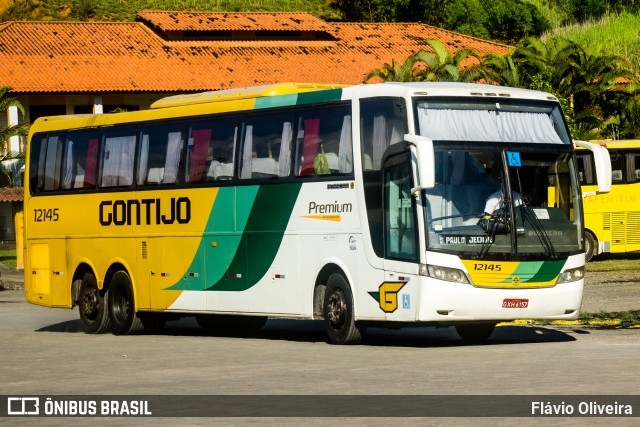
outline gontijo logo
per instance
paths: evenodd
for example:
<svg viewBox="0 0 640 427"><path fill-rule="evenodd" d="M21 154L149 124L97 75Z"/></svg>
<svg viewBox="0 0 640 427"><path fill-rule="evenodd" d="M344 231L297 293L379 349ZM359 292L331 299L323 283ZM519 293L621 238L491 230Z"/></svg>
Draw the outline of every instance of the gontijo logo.
<svg viewBox="0 0 640 427"><path fill-rule="evenodd" d="M112 201L110 200L102 201L99 206L99 220L101 225L106 226L114 225L118 226L127 225L151 225L172 224L176 222L179 224L186 224L190 222L191 218L191 203L189 197L182 197L178 198L171 198L168 202L158 198L118 200Z"/></svg>
<svg viewBox="0 0 640 427"><path fill-rule="evenodd" d="M398 293L404 286L408 282L384 282L379 287L379 292L368 292L378 302L381 309L386 313L393 313L398 307Z"/></svg>

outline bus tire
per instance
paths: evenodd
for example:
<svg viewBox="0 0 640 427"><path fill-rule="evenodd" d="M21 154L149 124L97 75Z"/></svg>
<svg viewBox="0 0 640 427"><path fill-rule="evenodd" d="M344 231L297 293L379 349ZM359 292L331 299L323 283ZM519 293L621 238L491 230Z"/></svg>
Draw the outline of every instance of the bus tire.
<svg viewBox="0 0 640 427"><path fill-rule="evenodd" d="M365 329L365 324L360 322L355 322L353 298L351 290L347 280L341 273L334 273L329 276L326 287L323 311L326 332L330 343L335 344L358 344L362 339Z"/></svg>
<svg viewBox="0 0 640 427"><path fill-rule="evenodd" d="M140 334L144 329L144 325L136 313L135 309L133 289L129 275L124 271L119 271L114 274L111 280L109 287L109 296L108 301L111 324L111 330L114 335L121 335Z"/></svg>
<svg viewBox="0 0 640 427"><path fill-rule="evenodd" d="M84 324L85 332L91 334L96 334L108 331L110 327L110 319L107 306L108 296L108 292L101 292L98 288L96 279L92 272L86 272L83 277L80 284L77 302L81 321Z"/></svg>
<svg viewBox="0 0 640 427"><path fill-rule="evenodd" d="M476 324L466 324L456 325L455 328L458 334L462 340L470 342L479 342L486 341L490 337L494 330L496 325L495 323L478 323Z"/></svg>
<svg viewBox="0 0 640 427"><path fill-rule="evenodd" d="M593 257L596 252L597 245L597 241L594 235L590 232L585 230L585 258L585 262L589 262Z"/></svg>
<svg viewBox="0 0 640 427"><path fill-rule="evenodd" d="M264 316L248 316L232 315L210 314L196 314L196 320L201 328L210 333L241 333L254 332L260 330L266 323L268 318Z"/></svg>

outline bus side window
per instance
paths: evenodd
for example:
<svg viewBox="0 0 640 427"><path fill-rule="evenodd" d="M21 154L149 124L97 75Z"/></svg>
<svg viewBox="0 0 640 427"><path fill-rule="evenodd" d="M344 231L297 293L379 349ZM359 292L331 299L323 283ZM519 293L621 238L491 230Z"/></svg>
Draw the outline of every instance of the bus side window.
<svg viewBox="0 0 640 427"><path fill-rule="evenodd" d="M96 182L97 159L99 140L99 134L96 132L72 132L67 135L67 140L64 148L62 178L62 189L90 189L95 188Z"/></svg>
<svg viewBox="0 0 640 427"><path fill-rule="evenodd" d="M627 174L627 182L636 182L640 181L640 154L636 153L626 153L625 157Z"/></svg>
<svg viewBox="0 0 640 427"><path fill-rule="evenodd" d="M104 141L101 156L101 169L99 181L99 186L104 188L109 187L116 187L129 186L133 183L134 165L136 139L136 133L134 129L126 130L118 131L106 131L104 134Z"/></svg>
<svg viewBox="0 0 640 427"><path fill-rule="evenodd" d="M578 169L580 184L583 185L590 185L595 184L595 177L592 154L588 153L584 153L577 156Z"/></svg>
<svg viewBox="0 0 640 427"><path fill-rule="evenodd" d="M277 113L249 116L244 124L241 151L241 166L240 179L286 177L290 176L291 156L291 145L293 133L293 117L291 113Z"/></svg>
<svg viewBox="0 0 640 427"><path fill-rule="evenodd" d="M30 172L30 188L32 193L42 192L44 188L44 169L46 157L47 136L33 136L30 146L30 161L31 165Z"/></svg>
<svg viewBox="0 0 640 427"><path fill-rule="evenodd" d="M350 107L342 105L303 111L300 118L296 143L296 176L311 176L345 174L353 172L352 128L351 123Z"/></svg>
<svg viewBox="0 0 640 427"><path fill-rule="evenodd" d="M612 172L612 183L622 183L624 179L623 176L623 157L619 151L610 151L610 155Z"/></svg>
<svg viewBox="0 0 640 427"><path fill-rule="evenodd" d="M192 122L187 148L187 159L186 178L188 182L194 183L208 181L231 180L234 174L235 150L238 132L238 121L234 118L218 118L211 120Z"/></svg>
<svg viewBox="0 0 640 427"><path fill-rule="evenodd" d="M184 139L182 130L176 126L160 126L146 129L142 132L136 182L141 185L175 184L177 181L179 163Z"/></svg>
<svg viewBox="0 0 640 427"><path fill-rule="evenodd" d="M62 157L64 145L64 138L60 135L51 135L47 138L42 140L40 147L38 161L38 191L54 191L60 189L60 181L62 174Z"/></svg>
<svg viewBox="0 0 640 427"><path fill-rule="evenodd" d="M391 145L403 141L404 135L407 131L406 109L403 100L391 98L387 99L361 100L361 114L362 118L361 125L362 155L363 170L380 170L383 155L386 149Z"/></svg>

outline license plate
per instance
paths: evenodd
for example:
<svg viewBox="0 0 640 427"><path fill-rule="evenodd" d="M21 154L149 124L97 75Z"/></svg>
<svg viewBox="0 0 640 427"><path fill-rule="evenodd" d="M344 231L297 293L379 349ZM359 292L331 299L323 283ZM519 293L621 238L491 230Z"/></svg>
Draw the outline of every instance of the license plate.
<svg viewBox="0 0 640 427"><path fill-rule="evenodd" d="M527 299L504 299L502 303L502 308L527 308L529 300Z"/></svg>

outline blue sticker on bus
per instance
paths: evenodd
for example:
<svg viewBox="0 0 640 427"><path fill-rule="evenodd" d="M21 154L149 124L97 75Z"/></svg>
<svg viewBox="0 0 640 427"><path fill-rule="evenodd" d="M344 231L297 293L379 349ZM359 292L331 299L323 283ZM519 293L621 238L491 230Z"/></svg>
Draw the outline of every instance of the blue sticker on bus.
<svg viewBox="0 0 640 427"><path fill-rule="evenodd" d="M508 160L508 165L514 167L520 167L522 166L521 162L520 153L518 152L506 152Z"/></svg>
<svg viewBox="0 0 640 427"><path fill-rule="evenodd" d="M410 307L410 295L408 294L403 294L402 297L403 309L409 309Z"/></svg>

